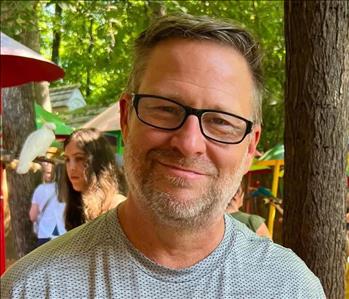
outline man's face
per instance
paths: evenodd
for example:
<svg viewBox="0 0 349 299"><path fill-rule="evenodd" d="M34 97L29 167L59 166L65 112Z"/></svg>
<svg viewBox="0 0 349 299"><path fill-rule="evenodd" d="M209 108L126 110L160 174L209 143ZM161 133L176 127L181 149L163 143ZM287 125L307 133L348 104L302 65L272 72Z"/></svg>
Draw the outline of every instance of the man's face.
<svg viewBox="0 0 349 299"><path fill-rule="evenodd" d="M130 191L128 199L141 209L148 211L160 222L179 227L195 227L222 216L230 199L235 193L243 175L250 166L260 134L260 127L256 126L252 132L239 144L222 144L205 138L201 133L198 118L193 115L189 116L182 127L174 131L167 131L151 127L139 121L133 109L130 114L127 108L130 103L131 96L126 94L121 98L121 122L125 145L124 163ZM253 84L248 66L244 58L230 47L207 41L193 41L181 39L171 39L160 43L152 50L138 93L162 96L198 109L214 109L231 113L252 120L252 109L251 100Z"/></svg>

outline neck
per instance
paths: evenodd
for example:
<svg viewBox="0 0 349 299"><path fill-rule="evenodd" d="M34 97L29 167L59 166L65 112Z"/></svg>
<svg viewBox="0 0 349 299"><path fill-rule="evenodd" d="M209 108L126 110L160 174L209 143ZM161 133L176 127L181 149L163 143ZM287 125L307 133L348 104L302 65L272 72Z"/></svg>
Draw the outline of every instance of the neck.
<svg viewBox="0 0 349 299"><path fill-rule="evenodd" d="M197 263L209 255L219 244L223 238L224 234L224 220L223 216L217 219L213 220L205 226L201 227L197 230L190 229L186 230L166 226L155 221L153 217L148 213L140 208L132 198L128 198L125 202L120 205L118 211L119 220L124 233L132 244L147 257L157 263L168 268L175 269L187 268Z"/></svg>
<svg viewBox="0 0 349 299"><path fill-rule="evenodd" d="M226 210L227 213L235 213L239 211L239 209L233 205L228 205L227 209Z"/></svg>

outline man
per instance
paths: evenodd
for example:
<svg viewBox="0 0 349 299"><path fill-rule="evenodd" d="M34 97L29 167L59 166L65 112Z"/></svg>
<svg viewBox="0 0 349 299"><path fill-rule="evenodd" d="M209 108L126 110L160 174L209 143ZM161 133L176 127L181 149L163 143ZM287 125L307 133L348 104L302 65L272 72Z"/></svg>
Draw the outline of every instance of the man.
<svg viewBox="0 0 349 299"><path fill-rule="evenodd" d="M5 276L2 283L3 297L102 298L325 298L320 282L298 257L289 250L257 236L229 216L224 215L225 208L239 186L242 176L249 169L261 133L261 91L260 62L257 45L246 31L227 23L192 16L163 17L153 23L136 41L134 66L127 89L120 99L121 123L125 146L124 164L129 190L126 202L92 222L82 226L47 244L20 261Z"/></svg>

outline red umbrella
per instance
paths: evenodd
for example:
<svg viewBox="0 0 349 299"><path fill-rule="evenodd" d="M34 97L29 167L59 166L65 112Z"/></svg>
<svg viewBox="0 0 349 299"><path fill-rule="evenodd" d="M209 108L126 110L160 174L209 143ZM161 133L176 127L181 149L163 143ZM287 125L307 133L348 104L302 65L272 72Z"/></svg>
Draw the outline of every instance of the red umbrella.
<svg viewBox="0 0 349 299"><path fill-rule="evenodd" d="M0 88L19 85L30 82L49 81L53 81L63 77L64 73L63 69L43 57L39 54L27 47L9 37L5 34L1 32L0 64L1 68L0 77ZM5 247L4 220L3 201L2 191L0 197L0 276L5 270L5 260L6 262ZM2 173L3 169L1 162L0 176L2 181Z"/></svg>
<svg viewBox="0 0 349 299"><path fill-rule="evenodd" d="M34 81L36 82L41 81L53 81L63 77L64 73L63 69L34 51L18 42L1 32L1 72L0 87L7 87L19 85Z"/></svg>

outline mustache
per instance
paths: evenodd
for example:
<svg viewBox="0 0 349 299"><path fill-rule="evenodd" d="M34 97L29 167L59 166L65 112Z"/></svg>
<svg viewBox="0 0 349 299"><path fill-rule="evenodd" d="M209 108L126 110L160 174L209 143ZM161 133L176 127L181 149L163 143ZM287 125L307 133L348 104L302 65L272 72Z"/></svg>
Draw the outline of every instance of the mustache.
<svg viewBox="0 0 349 299"><path fill-rule="evenodd" d="M179 152L174 150L168 149L153 149L148 154L148 159L158 161L165 164L169 164L175 166L181 167L185 169L189 169L194 171L208 175L214 176L218 176L218 170L212 162L212 161L207 158L198 156L199 157L185 157Z"/></svg>

